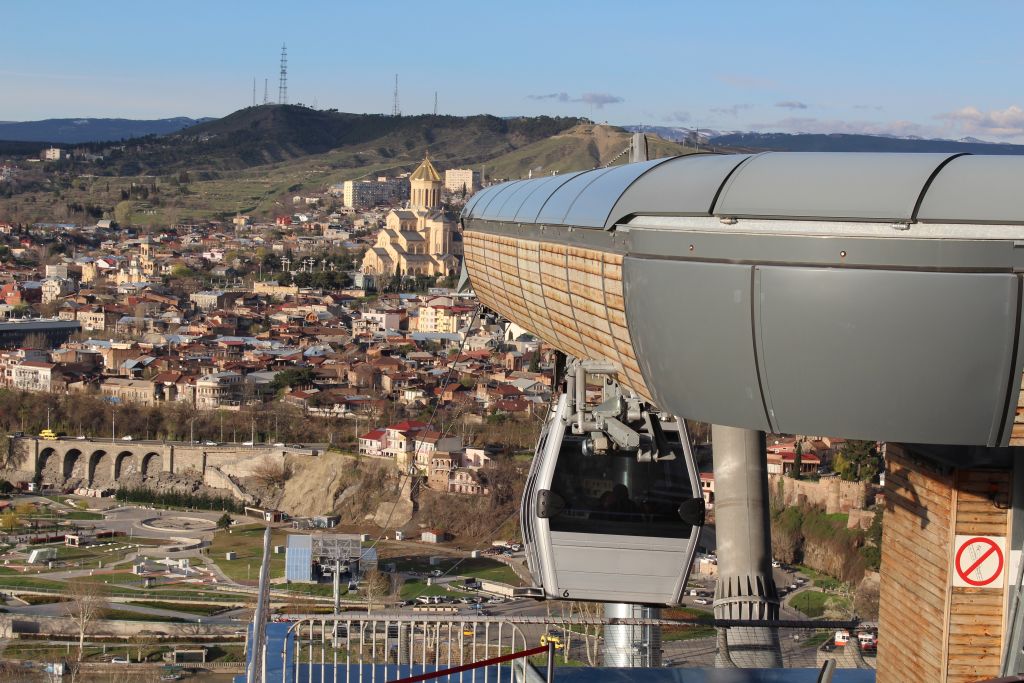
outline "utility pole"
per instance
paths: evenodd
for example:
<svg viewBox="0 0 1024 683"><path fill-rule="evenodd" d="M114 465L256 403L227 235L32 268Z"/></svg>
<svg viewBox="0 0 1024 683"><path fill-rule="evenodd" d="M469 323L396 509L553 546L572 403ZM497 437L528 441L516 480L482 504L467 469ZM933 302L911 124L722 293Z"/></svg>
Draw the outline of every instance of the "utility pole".
<svg viewBox="0 0 1024 683"><path fill-rule="evenodd" d="M398 74L395 74L395 79L393 96L392 117L399 117L401 114L399 104L398 78Z"/></svg>

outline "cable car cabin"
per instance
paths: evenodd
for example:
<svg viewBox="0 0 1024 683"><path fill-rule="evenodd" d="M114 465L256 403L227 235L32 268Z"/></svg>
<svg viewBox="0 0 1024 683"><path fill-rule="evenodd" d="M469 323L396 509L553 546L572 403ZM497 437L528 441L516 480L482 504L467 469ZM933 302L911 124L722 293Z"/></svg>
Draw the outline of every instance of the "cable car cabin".
<svg viewBox="0 0 1024 683"><path fill-rule="evenodd" d="M663 425L653 414L653 430L661 431L672 453L643 459L643 446L633 449L610 448L596 455L591 435L577 434L571 389L563 394L547 416L524 492L521 519L529 566L535 587L517 591L526 597L670 605L680 603L705 516L693 455L683 421ZM641 445L653 436L640 431Z"/></svg>

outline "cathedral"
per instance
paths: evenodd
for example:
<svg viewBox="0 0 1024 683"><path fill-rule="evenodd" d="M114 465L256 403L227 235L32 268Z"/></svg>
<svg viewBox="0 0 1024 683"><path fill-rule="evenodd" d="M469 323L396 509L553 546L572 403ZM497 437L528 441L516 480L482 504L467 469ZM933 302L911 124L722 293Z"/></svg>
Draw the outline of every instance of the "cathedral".
<svg viewBox="0 0 1024 683"><path fill-rule="evenodd" d="M397 275L410 275L446 276L457 273L462 253L462 242L454 221L447 219L441 209L442 177L426 155L423 161L410 177L410 200L408 208L392 210L386 217L385 228L378 233L376 243L365 253L361 267L362 272L384 276Z"/></svg>

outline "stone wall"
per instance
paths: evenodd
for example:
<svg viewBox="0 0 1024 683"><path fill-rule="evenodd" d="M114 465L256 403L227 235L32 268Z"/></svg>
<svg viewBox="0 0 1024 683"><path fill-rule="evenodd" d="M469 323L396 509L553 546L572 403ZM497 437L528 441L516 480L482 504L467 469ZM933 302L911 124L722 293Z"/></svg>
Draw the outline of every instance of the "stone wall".
<svg viewBox="0 0 1024 683"><path fill-rule="evenodd" d="M814 481L798 480L782 475L769 475L771 493L776 496L780 491L780 482L784 506L795 506L803 503L825 509L826 514L847 513L854 509L861 509L869 506L873 501L873 486L864 482L851 482L842 480L837 477L829 477Z"/></svg>

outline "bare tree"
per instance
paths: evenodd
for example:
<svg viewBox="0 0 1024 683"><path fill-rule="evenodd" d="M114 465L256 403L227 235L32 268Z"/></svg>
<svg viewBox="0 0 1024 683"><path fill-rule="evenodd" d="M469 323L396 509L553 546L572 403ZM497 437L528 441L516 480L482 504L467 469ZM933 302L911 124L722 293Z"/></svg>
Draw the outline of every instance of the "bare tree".
<svg viewBox="0 0 1024 683"><path fill-rule="evenodd" d="M283 459L275 459L270 457L266 457L252 468L252 475L257 481L261 485L268 488L282 488L290 477L292 473L290 464L285 463Z"/></svg>
<svg viewBox="0 0 1024 683"><path fill-rule="evenodd" d="M79 646L78 661L83 660L85 636L93 622L101 618L107 606L105 592L102 584L83 580L68 582L70 602L65 603L65 612L78 629L79 633Z"/></svg>
<svg viewBox="0 0 1024 683"><path fill-rule="evenodd" d="M366 599L368 612L372 611L375 600L389 593L391 588L390 576L377 570L372 570L365 573L363 579L363 589Z"/></svg>

